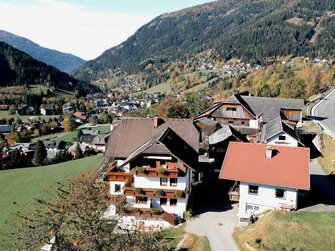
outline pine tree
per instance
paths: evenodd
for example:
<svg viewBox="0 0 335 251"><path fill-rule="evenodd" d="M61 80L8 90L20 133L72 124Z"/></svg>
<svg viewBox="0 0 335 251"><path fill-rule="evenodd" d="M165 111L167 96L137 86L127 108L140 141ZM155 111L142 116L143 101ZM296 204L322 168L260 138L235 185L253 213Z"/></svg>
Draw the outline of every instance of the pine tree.
<svg viewBox="0 0 335 251"><path fill-rule="evenodd" d="M21 163L22 164L20 151L18 149L14 149L14 150L11 155L11 161L13 168L16 168L21 167Z"/></svg>
<svg viewBox="0 0 335 251"><path fill-rule="evenodd" d="M36 143L34 153L33 163L38 166L43 165L45 163L47 156L47 152L45 147L42 141L38 140Z"/></svg>

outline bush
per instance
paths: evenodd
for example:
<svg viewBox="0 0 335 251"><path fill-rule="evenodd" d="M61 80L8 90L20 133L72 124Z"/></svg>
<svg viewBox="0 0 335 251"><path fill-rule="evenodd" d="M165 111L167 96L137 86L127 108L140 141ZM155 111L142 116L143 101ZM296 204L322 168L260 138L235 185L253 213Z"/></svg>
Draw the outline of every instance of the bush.
<svg viewBox="0 0 335 251"><path fill-rule="evenodd" d="M138 208L132 208L132 212L135 213L139 213L140 211L140 209Z"/></svg>
<svg viewBox="0 0 335 251"><path fill-rule="evenodd" d="M188 209L185 213L185 220L190 220L193 214L193 211L190 209Z"/></svg>
<svg viewBox="0 0 335 251"><path fill-rule="evenodd" d="M166 175L167 172L166 171L164 168L158 168L157 171L157 173L164 175Z"/></svg>
<svg viewBox="0 0 335 251"><path fill-rule="evenodd" d="M180 190L175 190L174 193L175 196L179 198L182 197L186 196L185 195L184 191Z"/></svg>
<svg viewBox="0 0 335 251"><path fill-rule="evenodd" d="M152 208L152 213L156 215L160 215L162 213L160 209L154 208L153 210Z"/></svg>
<svg viewBox="0 0 335 251"><path fill-rule="evenodd" d="M129 210L125 207L121 207L120 210L122 213L129 213Z"/></svg>
<svg viewBox="0 0 335 251"><path fill-rule="evenodd" d="M134 188L134 193L137 194L142 194L143 193L143 189L141 188Z"/></svg>
<svg viewBox="0 0 335 251"><path fill-rule="evenodd" d="M156 189L155 192L156 195L163 196L165 195L164 191L161 189Z"/></svg>
<svg viewBox="0 0 335 251"><path fill-rule="evenodd" d="M145 168L140 166L136 166L135 169L137 172L141 173L145 173L146 171L146 169Z"/></svg>

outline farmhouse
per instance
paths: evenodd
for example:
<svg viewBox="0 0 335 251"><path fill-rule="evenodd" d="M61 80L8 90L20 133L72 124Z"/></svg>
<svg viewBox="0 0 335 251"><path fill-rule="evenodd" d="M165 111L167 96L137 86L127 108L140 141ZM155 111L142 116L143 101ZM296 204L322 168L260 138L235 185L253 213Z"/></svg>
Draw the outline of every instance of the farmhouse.
<svg viewBox="0 0 335 251"><path fill-rule="evenodd" d="M110 195L116 201L117 196L125 196L127 202L120 210L116 212L116 203L109 208L109 216L117 214L122 216L123 228L127 222L129 228L153 229L166 227L174 224L184 217L193 183L199 179L196 174L198 158L198 143L199 135L191 120L178 119L125 119L111 132L106 149L105 156L114 156L115 160L105 178L110 182Z"/></svg>
<svg viewBox="0 0 335 251"><path fill-rule="evenodd" d="M229 192L230 200L239 202L239 209L238 216L241 218L247 218L254 214L256 215L267 210L294 210L298 208L298 190L310 190L309 155L309 149L302 147L295 147L272 145L248 143L236 142L230 142L226 156L223 163L219 177L221 179L236 181L234 185Z"/></svg>
<svg viewBox="0 0 335 251"><path fill-rule="evenodd" d="M296 124L302 120L302 111L304 107L304 103L302 99L288 99L280 98L258 97L251 96L248 92L244 93L239 93L229 97L223 101L215 102L213 106L200 114L195 118L195 122L199 121L203 118L209 118L218 121L221 123L228 123L237 126L241 126L253 128L261 128L261 125L270 121L280 115L283 118Z"/></svg>

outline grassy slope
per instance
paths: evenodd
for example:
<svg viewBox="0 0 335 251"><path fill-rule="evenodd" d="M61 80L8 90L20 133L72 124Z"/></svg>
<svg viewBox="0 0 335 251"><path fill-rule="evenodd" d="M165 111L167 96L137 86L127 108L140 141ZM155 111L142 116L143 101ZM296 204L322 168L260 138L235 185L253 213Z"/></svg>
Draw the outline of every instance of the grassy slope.
<svg viewBox="0 0 335 251"><path fill-rule="evenodd" d="M55 193L54 189L56 182L67 184L70 179L89 171L94 171L96 167L102 160L102 155L95 156L86 158L47 166L17 169L1 171L0 174L0 227L1 231L12 231L15 227L16 220L11 213L21 209L12 203L15 202L22 208L28 212L34 210L33 198L51 198ZM4 220L7 220L7 224L3 226Z"/></svg>
<svg viewBox="0 0 335 251"><path fill-rule="evenodd" d="M329 136L325 134L322 134L323 142L323 147L324 145L322 152L323 157L320 157L318 158L319 162L326 173L327 174L332 173L330 172L335 172L335 150L334 152L335 146L335 141Z"/></svg>
<svg viewBox="0 0 335 251"><path fill-rule="evenodd" d="M166 83L161 83L161 84L154 86L144 91L146 93L153 93L158 92L168 94L170 94L172 90L171 89L170 84Z"/></svg>
<svg viewBox="0 0 335 251"><path fill-rule="evenodd" d="M335 230L335 211L328 213L318 213L302 212L290 213L276 212L262 218L257 223L244 228L238 228L235 230L234 237L241 250L251 250L245 245L247 243L256 250L335 250L335 239L332 237Z"/></svg>
<svg viewBox="0 0 335 251"><path fill-rule="evenodd" d="M1 120L3 118L7 119L14 118L16 120L18 118L25 122L26 121L30 118L42 118L46 121L50 120L48 119L50 118L59 117L59 115L55 115L47 116L39 115L35 116L31 115L9 115L9 112L7 111L0 111L0 116Z"/></svg>

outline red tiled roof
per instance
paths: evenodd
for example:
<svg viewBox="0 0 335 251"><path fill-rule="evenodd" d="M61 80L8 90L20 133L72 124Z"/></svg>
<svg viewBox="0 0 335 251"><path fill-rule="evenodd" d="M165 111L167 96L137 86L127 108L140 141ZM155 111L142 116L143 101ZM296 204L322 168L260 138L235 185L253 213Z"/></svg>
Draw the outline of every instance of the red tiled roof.
<svg viewBox="0 0 335 251"><path fill-rule="evenodd" d="M277 186L294 188L306 190L310 189L309 155L309 148L281 146L273 145L245 143L241 142L231 142L228 147L225 159L222 166L219 177L221 179L235 180L259 184L272 185ZM275 153L271 159L267 159L265 155L267 147L271 147Z"/></svg>

